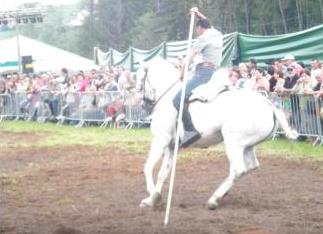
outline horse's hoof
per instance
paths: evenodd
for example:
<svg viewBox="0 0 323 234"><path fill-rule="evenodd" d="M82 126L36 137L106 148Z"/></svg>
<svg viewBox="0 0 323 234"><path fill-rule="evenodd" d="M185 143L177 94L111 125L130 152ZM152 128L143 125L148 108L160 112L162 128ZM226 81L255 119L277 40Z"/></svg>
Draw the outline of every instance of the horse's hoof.
<svg viewBox="0 0 323 234"><path fill-rule="evenodd" d="M152 207L152 206L151 202L147 201L147 199L143 199L145 200L142 200L139 206L140 208L151 207Z"/></svg>
<svg viewBox="0 0 323 234"><path fill-rule="evenodd" d="M214 210L218 207L218 203L214 200L214 201L209 200L207 204L208 209L210 210Z"/></svg>
<svg viewBox="0 0 323 234"><path fill-rule="evenodd" d="M160 202L161 200L161 194L157 192L155 192L152 196L152 205L154 206Z"/></svg>
<svg viewBox="0 0 323 234"><path fill-rule="evenodd" d="M157 192L154 193L154 194L142 200L139 206L142 208L147 207L153 207L161 201L161 194Z"/></svg>
<svg viewBox="0 0 323 234"><path fill-rule="evenodd" d="M144 208L150 206L148 204L142 201L139 206L140 208Z"/></svg>

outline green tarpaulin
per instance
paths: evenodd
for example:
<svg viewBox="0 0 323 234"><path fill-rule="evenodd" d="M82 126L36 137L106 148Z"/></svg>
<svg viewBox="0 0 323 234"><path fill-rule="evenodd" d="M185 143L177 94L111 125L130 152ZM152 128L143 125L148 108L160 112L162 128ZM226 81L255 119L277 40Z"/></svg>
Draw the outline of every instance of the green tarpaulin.
<svg viewBox="0 0 323 234"><path fill-rule="evenodd" d="M288 54L294 55L296 60L304 62L305 64L309 64L312 59L315 58L323 60L323 25L322 25L300 32L275 36L254 36L242 34L239 34L238 44L239 52L239 57L241 61L247 61L251 58L255 58L262 64L273 58L281 58Z"/></svg>
<svg viewBox="0 0 323 234"><path fill-rule="evenodd" d="M241 62L246 62L253 58L257 60L260 66L265 66L268 61L277 58L281 58L288 54L294 55L297 61L301 61L308 65L313 58L323 60L323 25L321 25L304 31L282 35L270 36L263 36L249 35L238 33L232 33L224 36L224 44L222 66L232 66ZM149 50L141 50L131 47L124 54L113 49L111 49L105 53L96 48L95 49L95 59L97 64L102 65L121 65L129 69L134 70L137 68L140 61L148 61L156 56L160 56L172 62L175 62L177 57L185 55L187 47L187 41L178 41L176 42L166 42L156 47Z"/></svg>

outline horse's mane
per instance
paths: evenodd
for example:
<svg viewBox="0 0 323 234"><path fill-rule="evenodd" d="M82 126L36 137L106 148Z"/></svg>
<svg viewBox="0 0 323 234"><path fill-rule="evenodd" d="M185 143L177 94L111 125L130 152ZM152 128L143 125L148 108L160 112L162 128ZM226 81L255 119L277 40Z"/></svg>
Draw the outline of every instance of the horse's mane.
<svg viewBox="0 0 323 234"><path fill-rule="evenodd" d="M149 61L148 66L150 81L155 84L159 87L163 87L167 88L177 80L179 79L179 71L173 64L166 60L162 58L154 58L153 60Z"/></svg>
<svg viewBox="0 0 323 234"><path fill-rule="evenodd" d="M160 70L160 72L169 72L178 73L178 71L176 67L173 64L166 60L160 57L157 57L150 61L149 62L149 68L153 69Z"/></svg>

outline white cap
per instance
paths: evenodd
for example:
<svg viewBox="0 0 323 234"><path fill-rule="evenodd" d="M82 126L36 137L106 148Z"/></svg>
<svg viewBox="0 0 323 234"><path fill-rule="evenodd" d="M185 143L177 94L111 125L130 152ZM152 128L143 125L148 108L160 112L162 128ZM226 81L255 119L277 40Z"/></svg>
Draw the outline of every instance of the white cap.
<svg viewBox="0 0 323 234"><path fill-rule="evenodd" d="M287 60L295 60L295 57L293 55L289 54L287 54L282 60L281 58L282 61Z"/></svg>

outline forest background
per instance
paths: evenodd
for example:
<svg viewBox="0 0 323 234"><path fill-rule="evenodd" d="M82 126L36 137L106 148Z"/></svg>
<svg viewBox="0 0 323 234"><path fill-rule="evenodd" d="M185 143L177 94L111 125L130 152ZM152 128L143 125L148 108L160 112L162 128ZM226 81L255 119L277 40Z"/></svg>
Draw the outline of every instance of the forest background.
<svg viewBox="0 0 323 234"><path fill-rule="evenodd" d="M43 24L27 24L19 26L21 34L92 59L93 55L93 48L97 47L104 51L110 48L123 52L131 46L141 49L150 49L165 41L187 40L189 25L189 8L196 6L211 20L214 26L225 34L235 32L257 35L276 35L300 31L323 23L323 0L264 0L260 1L252 0L133 0L81 0L76 5L52 6L47 8ZM81 23L77 24L70 23L82 14L83 15ZM34 7L33 3L28 3L21 7Z"/></svg>

